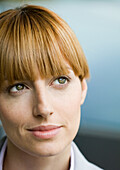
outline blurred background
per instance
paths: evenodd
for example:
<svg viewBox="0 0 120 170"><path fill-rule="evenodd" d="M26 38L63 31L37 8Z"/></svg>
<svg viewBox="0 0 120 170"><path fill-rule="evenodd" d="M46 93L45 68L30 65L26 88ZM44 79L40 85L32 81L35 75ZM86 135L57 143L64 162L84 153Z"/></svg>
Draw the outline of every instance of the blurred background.
<svg viewBox="0 0 120 170"><path fill-rule="evenodd" d="M120 0L58 0L30 1L26 0L22 1L8 0L0 0L0 12L1 12L7 9L16 7L25 4L32 4L41 5L47 7L55 12L65 20L66 20L75 33L83 49L87 59L90 68L91 76L90 80L88 80L88 92L86 100L82 108L82 117L79 132L75 140L80 149L87 159L105 169L106 170L120 170L120 104L120 40ZM3 135L2 130L0 130L1 136Z"/></svg>

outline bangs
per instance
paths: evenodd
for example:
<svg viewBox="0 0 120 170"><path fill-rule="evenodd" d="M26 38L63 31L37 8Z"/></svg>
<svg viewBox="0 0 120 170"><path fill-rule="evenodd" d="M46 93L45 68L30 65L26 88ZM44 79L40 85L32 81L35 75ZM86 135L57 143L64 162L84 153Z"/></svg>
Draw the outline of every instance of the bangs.
<svg viewBox="0 0 120 170"><path fill-rule="evenodd" d="M8 81L12 82L15 80L22 80L29 79L33 81L38 78L39 75L43 78L48 78L52 76L57 76L65 74L68 74L67 64L69 64L73 70L76 75L81 77L81 79L89 76L89 72L86 60L83 52L81 48L77 39L72 31L66 23L62 19L52 12L44 8L39 8L31 6L28 6L14 10L10 10L5 13L0 14L0 80L1 82L7 79ZM38 76L38 71L40 72Z"/></svg>

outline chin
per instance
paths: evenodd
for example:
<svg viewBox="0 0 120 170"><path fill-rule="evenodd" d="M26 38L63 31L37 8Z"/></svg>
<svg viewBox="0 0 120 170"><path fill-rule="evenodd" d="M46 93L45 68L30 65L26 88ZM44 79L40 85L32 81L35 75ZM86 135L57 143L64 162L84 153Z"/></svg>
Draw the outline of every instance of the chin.
<svg viewBox="0 0 120 170"><path fill-rule="evenodd" d="M45 142L41 144L35 148L33 148L33 152L32 155L34 155L38 157L47 157L59 155L63 153L63 152L70 151L70 146L69 148L70 144L68 147L68 145L64 143L65 144L62 144L58 142L53 144L54 143L47 143Z"/></svg>

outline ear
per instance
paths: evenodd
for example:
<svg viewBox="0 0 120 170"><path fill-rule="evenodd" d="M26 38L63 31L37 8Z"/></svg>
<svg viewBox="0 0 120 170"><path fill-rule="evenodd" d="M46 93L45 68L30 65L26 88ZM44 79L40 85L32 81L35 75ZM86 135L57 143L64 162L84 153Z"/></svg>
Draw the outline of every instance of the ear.
<svg viewBox="0 0 120 170"><path fill-rule="evenodd" d="M81 106L83 104L86 97L87 91L87 84L85 79L83 79L81 83L82 88L81 97Z"/></svg>

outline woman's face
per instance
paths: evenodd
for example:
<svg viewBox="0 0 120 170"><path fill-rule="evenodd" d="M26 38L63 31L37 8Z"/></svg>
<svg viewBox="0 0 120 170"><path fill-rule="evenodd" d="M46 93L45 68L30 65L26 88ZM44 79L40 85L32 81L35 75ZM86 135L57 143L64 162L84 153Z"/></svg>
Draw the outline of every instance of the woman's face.
<svg viewBox="0 0 120 170"><path fill-rule="evenodd" d="M79 127L80 119L80 106L83 101L85 97L85 92L86 88L84 85L86 81L81 82L79 78L75 76L74 72L70 68L70 74L57 77L53 77L49 79L42 79L39 77L35 82L29 81L17 81L11 85L6 80L2 85L2 90L0 94L0 118L2 122L3 126L8 137L8 146L15 150L20 150L35 156L46 156L55 155L62 152L70 146L71 142L75 137Z"/></svg>

